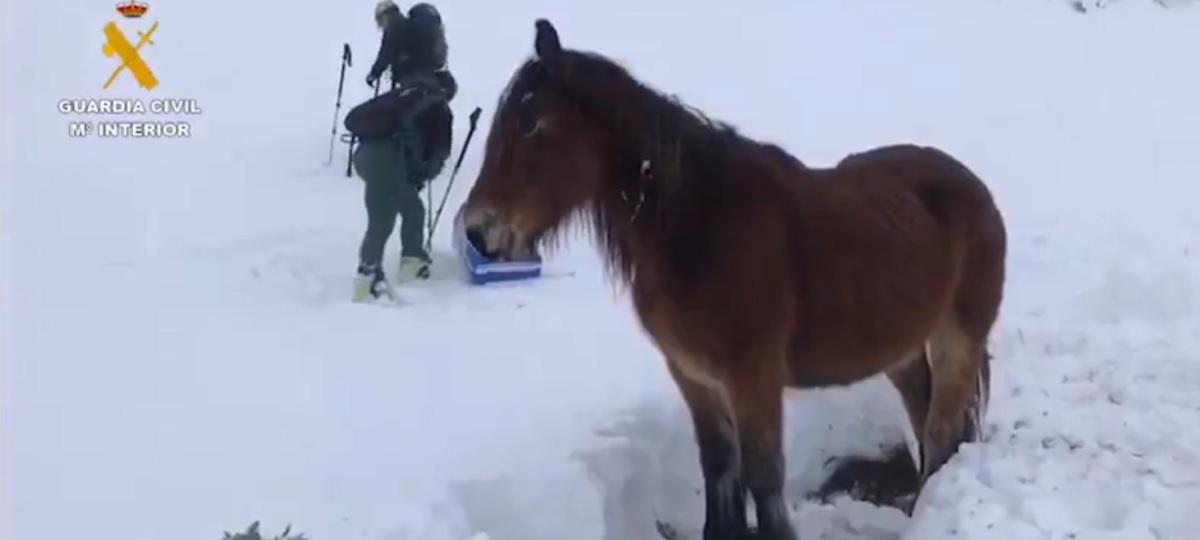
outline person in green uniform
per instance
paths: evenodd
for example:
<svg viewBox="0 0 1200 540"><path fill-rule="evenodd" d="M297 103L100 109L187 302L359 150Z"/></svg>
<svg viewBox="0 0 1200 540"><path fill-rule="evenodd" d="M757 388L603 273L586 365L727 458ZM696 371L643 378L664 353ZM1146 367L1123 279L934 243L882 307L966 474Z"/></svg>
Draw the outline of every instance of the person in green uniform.
<svg viewBox="0 0 1200 540"><path fill-rule="evenodd" d="M423 3L412 6L407 17L389 0L383 0L376 9L376 22L384 33L379 53L366 80L373 86L386 69L392 70L392 90L352 113L390 128L377 136L363 136L353 156L353 166L365 184L364 201L368 216L368 225L361 244L353 299L357 302L392 295L382 264L385 245L395 227L399 214L401 250L399 280L426 279L430 276L430 256L425 249L424 226L427 211L419 193L441 170L450 152L453 116L449 104L458 90L454 78L446 68L446 50L440 16L431 5Z"/></svg>

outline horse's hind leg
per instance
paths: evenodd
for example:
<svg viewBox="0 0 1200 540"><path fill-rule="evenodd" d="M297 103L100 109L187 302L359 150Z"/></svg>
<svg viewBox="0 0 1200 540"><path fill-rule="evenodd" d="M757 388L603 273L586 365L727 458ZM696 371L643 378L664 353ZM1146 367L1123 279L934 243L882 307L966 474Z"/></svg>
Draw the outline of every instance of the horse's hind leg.
<svg viewBox="0 0 1200 540"><path fill-rule="evenodd" d="M694 426L696 440L699 450L701 467L705 482L705 511L704 540L733 539L741 538L748 534L745 491L740 475L740 455L737 433L724 391L690 378L673 362L668 362L669 371L676 382L689 408Z"/></svg>
<svg viewBox="0 0 1200 540"><path fill-rule="evenodd" d="M977 397L978 401L976 409L977 416L976 423L980 431L976 438L981 439L983 436L982 429L990 399L991 378L990 367L992 356L990 352L984 347L982 353L980 371L978 379Z"/></svg>
<svg viewBox="0 0 1200 540"><path fill-rule="evenodd" d="M993 208L976 215L971 236L975 240L967 247L952 308L934 331L930 339L931 404L925 428L925 455L923 475L927 479L955 452L961 442L978 440L982 437L983 417L990 391L990 358L986 350L986 340L997 318L1002 299L1005 274L1006 235L1000 214Z"/></svg>
<svg viewBox="0 0 1200 540"><path fill-rule="evenodd" d="M926 349L922 348L920 352L912 356L905 362L885 373L902 399L916 445L908 449L914 454L914 467L919 471L923 465L924 430L931 400L931 371Z"/></svg>
<svg viewBox="0 0 1200 540"><path fill-rule="evenodd" d="M903 495L899 496L892 502L907 514L911 514L922 484L926 442L925 429L932 398L932 376L928 353L928 348L923 347L919 352L910 357L907 361L888 371L886 375L902 399L914 441L906 441L906 446L912 458L915 476L911 478L912 484L905 487Z"/></svg>
<svg viewBox="0 0 1200 540"><path fill-rule="evenodd" d="M938 327L930 341L931 397L929 410L925 423L923 442L924 460L922 471L924 479L930 477L955 453L961 443L978 440L982 433L982 414L987 391L985 379L989 379L986 362L983 338L971 336L957 321L952 318Z"/></svg>

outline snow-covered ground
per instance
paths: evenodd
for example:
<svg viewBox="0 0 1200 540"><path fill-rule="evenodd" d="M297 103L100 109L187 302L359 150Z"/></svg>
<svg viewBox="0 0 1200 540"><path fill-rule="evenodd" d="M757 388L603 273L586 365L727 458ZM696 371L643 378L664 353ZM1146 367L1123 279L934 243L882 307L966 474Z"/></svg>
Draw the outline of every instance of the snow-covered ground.
<svg viewBox="0 0 1200 540"><path fill-rule="evenodd" d="M162 23L144 54L163 86L147 95L125 74L108 93L99 88L116 64L101 54L101 26L116 16L108 5L72 0L48 3L8 2L1 8L0 159L0 538L16 540L214 538L259 519L271 534L290 523L313 540L641 540L655 537L655 519L693 528L701 523L700 477L689 423L657 353L639 330L625 294L609 285L586 237L552 256L539 282L481 288L464 285L450 250L448 221L438 229L436 279L400 290L410 305L392 310L347 302L364 218L360 181L343 177L345 147L324 167L341 43L355 47L342 113L370 93L363 80L377 42L368 2L154 2L142 23L121 22L127 33ZM994 386L986 442L966 446L931 482L912 517L843 498L827 506L802 500L823 478L828 457L871 452L902 439L898 399L882 381L788 397L789 488L803 539L1200 539L1200 201L1200 9L1121 1L1083 17L1056 1L760 2L505 2L441 2L459 84L457 147L471 106L483 106L483 133L500 89L531 49L534 17L551 17L567 46L600 51L624 62L639 76L757 137L779 142L811 165L830 165L849 152L903 140L940 146L972 166L993 188L1010 227L1009 279L1002 320L994 336ZM196 98L204 114L190 118L195 136L181 140L70 139L60 98ZM468 153L449 205L452 214L474 179L482 144Z"/></svg>

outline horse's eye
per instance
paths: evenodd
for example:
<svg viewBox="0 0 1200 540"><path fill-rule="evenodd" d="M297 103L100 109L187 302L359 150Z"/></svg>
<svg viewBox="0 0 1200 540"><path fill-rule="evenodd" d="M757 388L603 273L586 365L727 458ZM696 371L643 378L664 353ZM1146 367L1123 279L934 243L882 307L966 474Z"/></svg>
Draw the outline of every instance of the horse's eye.
<svg viewBox="0 0 1200 540"><path fill-rule="evenodd" d="M527 92L520 100L518 117L519 127L522 133L528 136L532 134L537 128L538 120L539 120L533 98L533 92Z"/></svg>
<svg viewBox="0 0 1200 540"><path fill-rule="evenodd" d="M537 128L537 124L538 120L536 115L531 111L522 111L519 117L519 125L522 135L530 137Z"/></svg>

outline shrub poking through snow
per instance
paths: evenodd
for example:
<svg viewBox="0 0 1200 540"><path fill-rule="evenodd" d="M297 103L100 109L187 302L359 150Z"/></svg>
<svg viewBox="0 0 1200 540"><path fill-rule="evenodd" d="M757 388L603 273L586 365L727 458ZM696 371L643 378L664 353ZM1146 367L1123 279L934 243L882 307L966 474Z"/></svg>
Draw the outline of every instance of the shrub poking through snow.
<svg viewBox="0 0 1200 540"><path fill-rule="evenodd" d="M266 539L262 536L259 530L260 526L260 522L256 521L247 528L246 532L233 534L225 532L222 540L310 540L302 534L294 536L291 535L291 524L286 527L281 535L272 538Z"/></svg>

